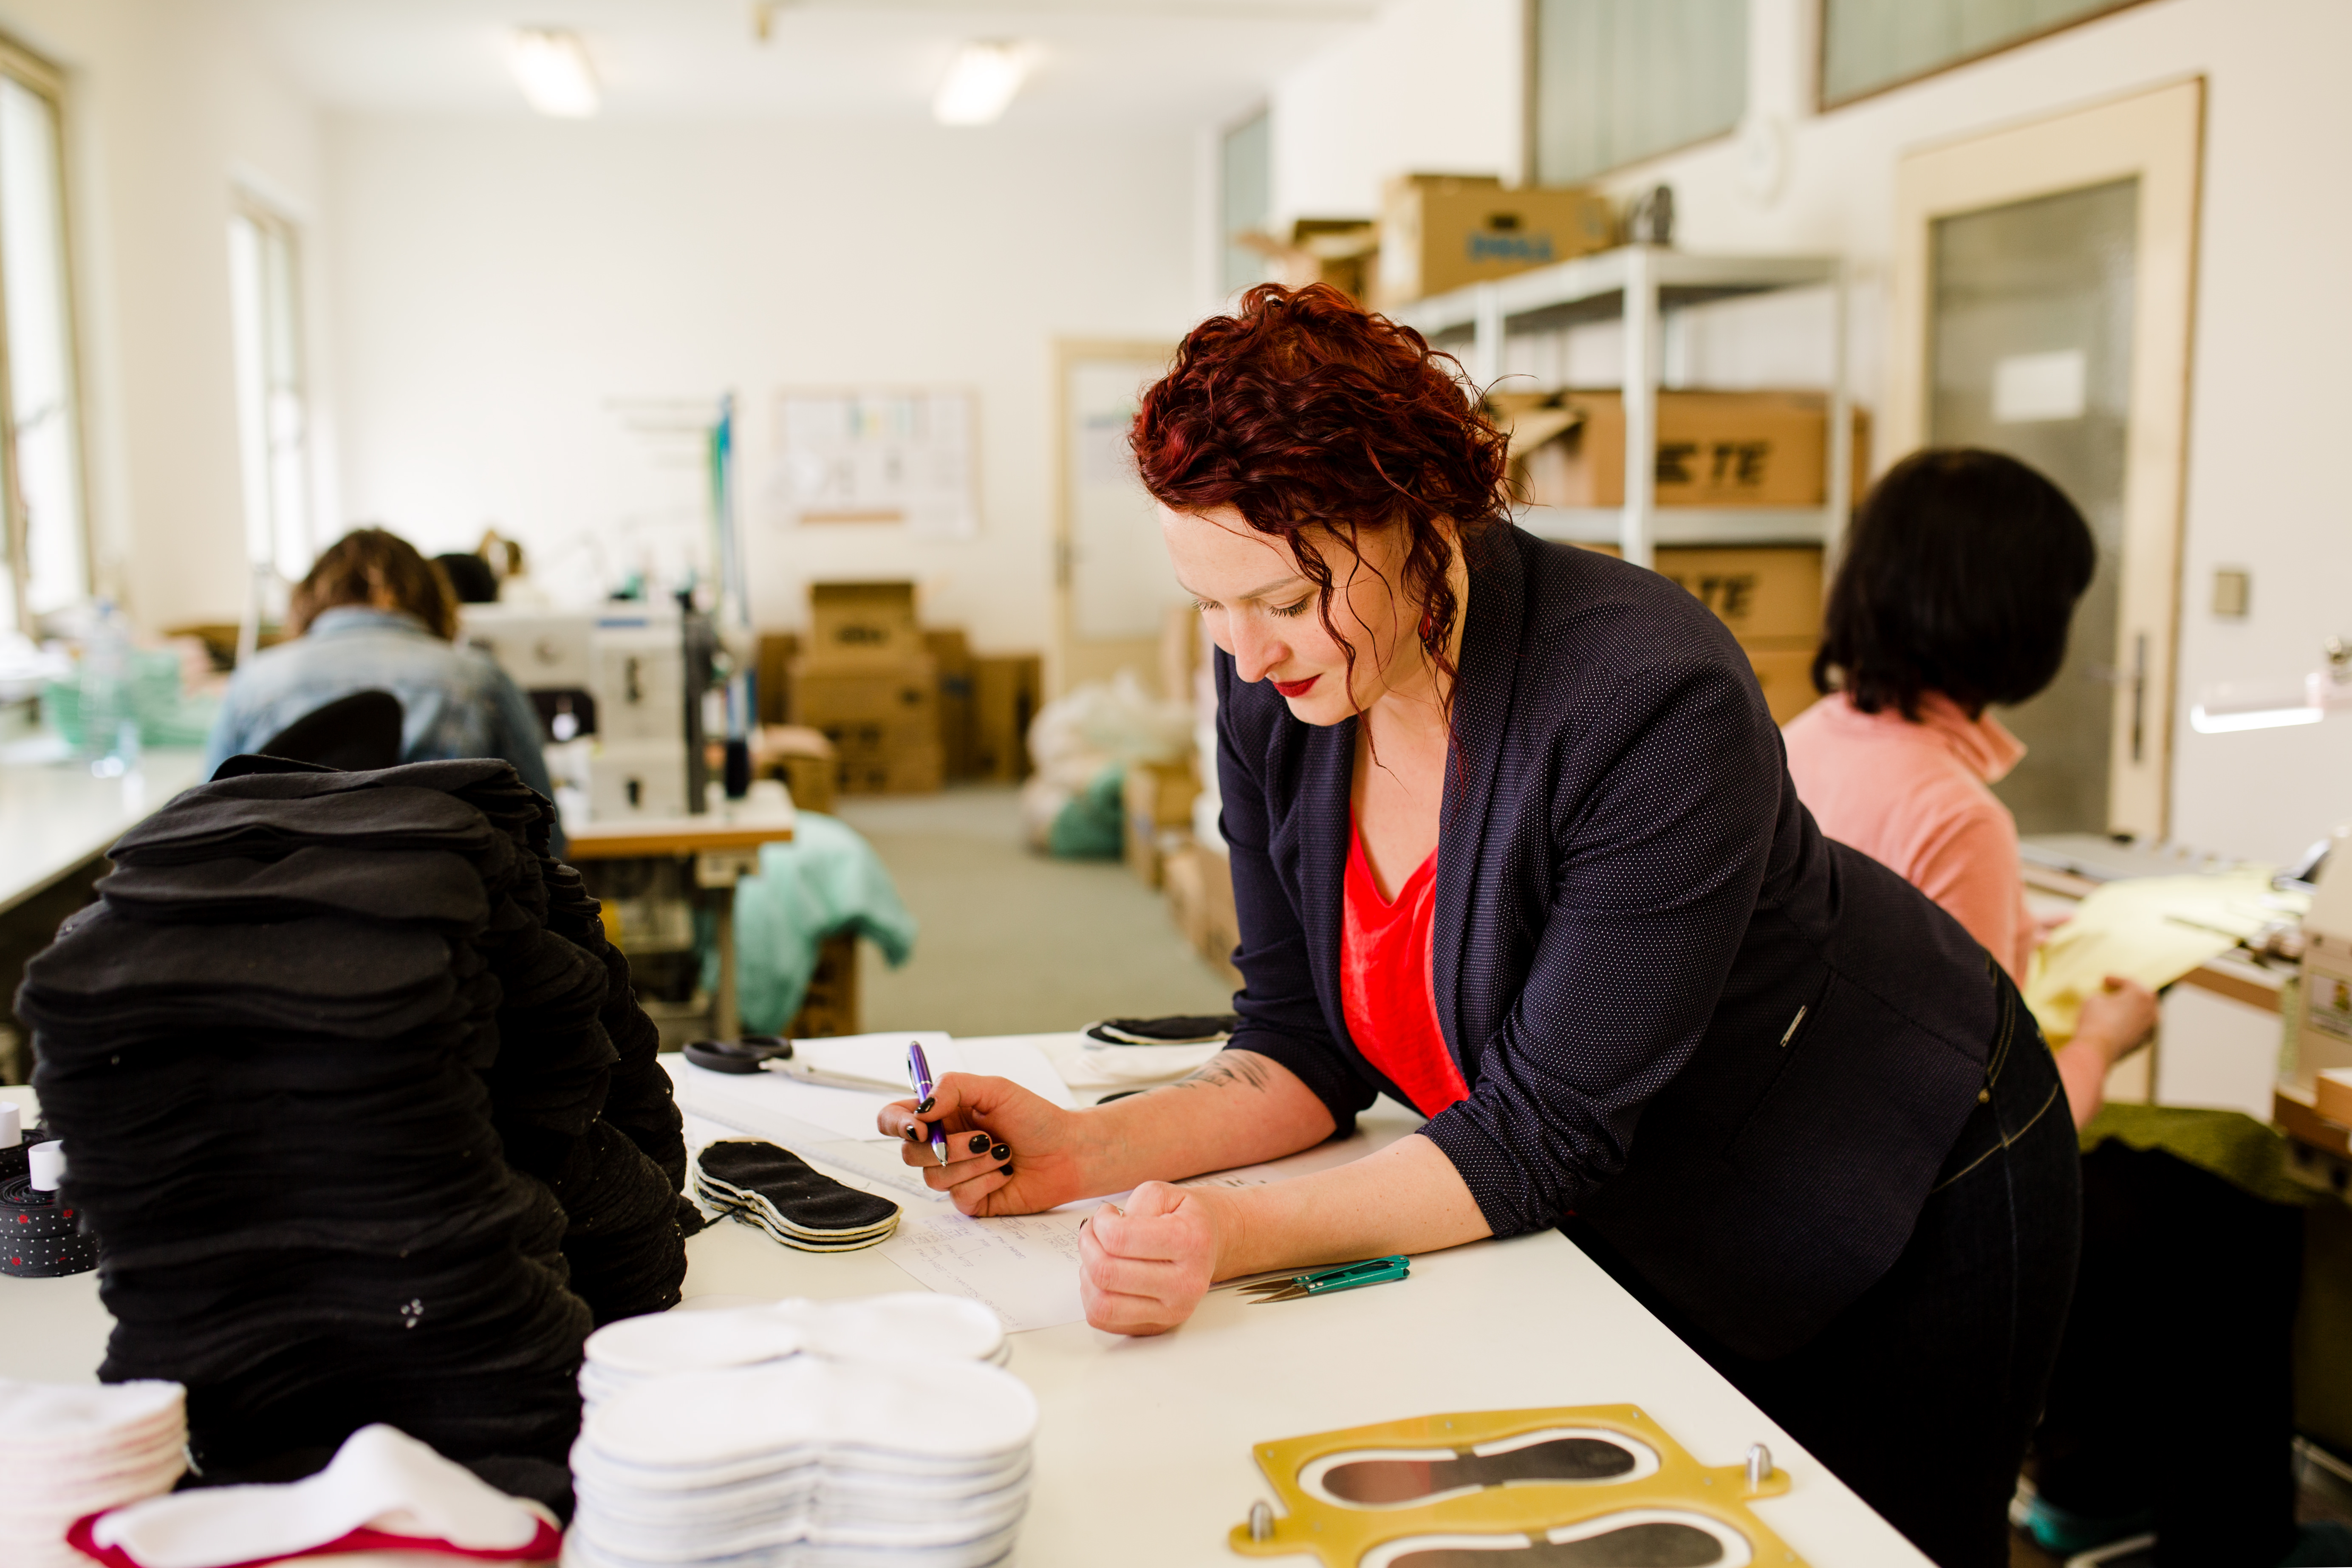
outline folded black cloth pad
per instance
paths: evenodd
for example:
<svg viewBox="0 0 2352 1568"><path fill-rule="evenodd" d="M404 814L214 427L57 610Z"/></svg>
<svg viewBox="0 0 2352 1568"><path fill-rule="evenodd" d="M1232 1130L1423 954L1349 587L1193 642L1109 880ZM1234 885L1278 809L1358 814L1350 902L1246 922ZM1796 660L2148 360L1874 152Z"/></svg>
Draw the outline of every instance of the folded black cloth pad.
<svg viewBox="0 0 2352 1568"><path fill-rule="evenodd" d="M43 1115L72 1150L63 1197L87 1217L101 1246L101 1295L116 1320L102 1379L165 1378L187 1384L192 1447L216 1475L266 1469L273 1456L332 1449L358 1426L384 1421L464 1461L562 1464L578 1426L581 1343L594 1323L676 1305L698 1211L683 1195L687 1155L656 1037L576 873L547 854L552 809L502 762L464 760L347 774L243 759L222 777L183 794L121 839L100 894L28 967L16 1007L35 1028Z"/></svg>
<svg viewBox="0 0 2352 1568"><path fill-rule="evenodd" d="M707 1144L694 1159L696 1192L713 1207L762 1228L783 1244L809 1250L835 1250L875 1245L894 1232L901 1212L897 1203L845 1185L817 1172L787 1150L759 1140L726 1140Z"/></svg>

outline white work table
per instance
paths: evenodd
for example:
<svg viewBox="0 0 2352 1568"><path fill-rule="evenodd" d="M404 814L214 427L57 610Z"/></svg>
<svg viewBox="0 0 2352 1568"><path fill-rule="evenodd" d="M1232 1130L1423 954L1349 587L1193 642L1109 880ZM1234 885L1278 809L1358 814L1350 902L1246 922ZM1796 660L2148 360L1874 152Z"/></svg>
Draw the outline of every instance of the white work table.
<svg viewBox="0 0 2352 1568"><path fill-rule="evenodd" d="M1232 1562L1226 1533L1273 1491L1252 1459L1255 1443L1440 1412L1600 1405L1634 1405L1706 1466L1734 1466L1759 1441L1792 1482L1789 1493L1749 1505L1812 1568L1902 1568L1927 1561L1563 1237L1551 1231L1415 1258L1410 1279L1321 1299L1258 1305L1216 1291L1181 1330L1156 1339L1129 1339L1074 1323L1014 1335L1010 1366L1040 1401L1034 1490L1015 1560L1033 1568L1108 1562L1141 1565ZM688 1242L687 1298L835 1298L910 1289L915 1282L876 1250L822 1256L788 1250L748 1225L720 1221ZM109 1324L91 1274L54 1280L0 1279L0 1375L79 1381L93 1377ZM1374 1127L1419 1120L1383 1100L1357 1137L1369 1148ZM1024 1037L1065 1059L1078 1036ZM690 1145L728 1131L689 1117ZM2 1097L31 1103L28 1090L0 1089Z"/></svg>
<svg viewBox="0 0 2352 1568"><path fill-rule="evenodd" d="M0 914L39 892L107 848L130 827L203 776L202 754L193 749L147 751L135 769L113 779L94 777L86 763L71 761L0 763Z"/></svg>

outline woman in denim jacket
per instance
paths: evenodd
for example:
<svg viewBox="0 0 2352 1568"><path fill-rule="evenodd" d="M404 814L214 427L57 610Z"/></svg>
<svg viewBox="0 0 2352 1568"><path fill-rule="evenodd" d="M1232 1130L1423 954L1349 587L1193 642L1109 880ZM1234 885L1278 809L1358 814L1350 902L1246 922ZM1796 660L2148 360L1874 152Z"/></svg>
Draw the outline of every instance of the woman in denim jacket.
<svg viewBox="0 0 2352 1568"><path fill-rule="evenodd" d="M261 652L235 673L208 741L207 772L230 756L257 750L300 718L338 699L369 688L390 691L404 710L400 761L497 756L511 763L530 786L552 797L535 712L512 680L482 651L457 644L457 600L443 574L405 541L379 527L352 531L323 553L291 596L287 622L289 641Z"/></svg>

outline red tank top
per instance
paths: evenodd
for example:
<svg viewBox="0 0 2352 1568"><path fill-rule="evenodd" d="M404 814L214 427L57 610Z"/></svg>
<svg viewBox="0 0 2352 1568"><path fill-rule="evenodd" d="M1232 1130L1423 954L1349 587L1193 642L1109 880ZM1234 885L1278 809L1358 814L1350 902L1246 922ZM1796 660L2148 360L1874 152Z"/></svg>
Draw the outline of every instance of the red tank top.
<svg viewBox="0 0 2352 1568"><path fill-rule="evenodd" d="M1360 831L1352 822L1344 885L1340 984L1345 1020L1356 1047L1425 1115L1433 1116L1468 1095L1467 1088L1444 1042L1434 1005L1432 962L1433 897L1436 858L1434 852L1408 878L1392 902L1382 900L1367 858Z"/></svg>

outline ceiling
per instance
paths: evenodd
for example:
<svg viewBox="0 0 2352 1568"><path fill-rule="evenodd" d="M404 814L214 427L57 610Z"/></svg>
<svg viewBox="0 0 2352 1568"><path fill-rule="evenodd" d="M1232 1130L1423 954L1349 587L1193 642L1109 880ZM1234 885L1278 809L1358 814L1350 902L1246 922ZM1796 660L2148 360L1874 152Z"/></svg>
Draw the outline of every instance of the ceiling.
<svg viewBox="0 0 2352 1568"><path fill-rule="evenodd" d="M930 98L959 43L974 38L1022 40L1034 46L1035 65L1003 123L1043 125L1201 124L1247 110L1276 78L1370 20L1380 0L211 0L247 27L298 88L327 107L353 112L528 116L505 63L508 33L519 26L567 27L583 35L603 87L605 116L614 119L858 117L927 120ZM755 36L761 11L767 12L767 39Z"/></svg>

